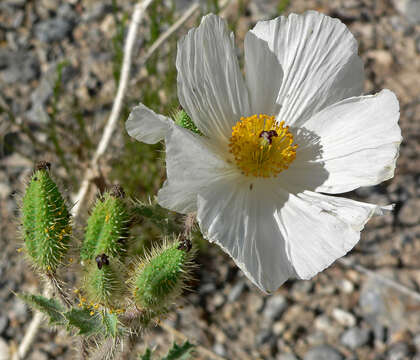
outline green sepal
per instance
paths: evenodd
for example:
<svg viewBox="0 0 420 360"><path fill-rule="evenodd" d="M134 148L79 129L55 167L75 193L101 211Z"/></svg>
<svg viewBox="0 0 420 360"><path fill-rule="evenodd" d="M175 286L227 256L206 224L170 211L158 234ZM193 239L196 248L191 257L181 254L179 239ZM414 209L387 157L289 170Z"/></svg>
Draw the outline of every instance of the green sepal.
<svg viewBox="0 0 420 360"><path fill-rule="evenodd" d="M63 314L66 309L62 306L58 300L54 299L49 299L40 295L24 294L18 294L17 296L26 303L33 308L45 314L48 318L51 325L66 325L66 320Z"/></svg>
<svg viewBox="0 0 420 360"><path fill-rule="evenodd" d="M174 114L174 122L179 126L189 130L201 136L203 135L201 132L194 123L189 116L184 110L180 110L175 113Z"/></svg>
<svg viewBox="0 0 420 360"><path fill-rule="evenodd" d="M35 171L30 180L23 198L21 211L22 231L23 236L27 253L33 262L35 266L43 271L55 271L62 261L69 247L71 230L70 221L70 215L65 202L55 183L51 178L49 172L46 168L42 168Z"/></svg>
<svg viewBox="0 0 420 360"><path fill-rule="evenodd" d="M129 213L124 199L114 196L109 193L105 193L102 199L98 199L88 220L84 240L81 251L81 256L82 260L93 260L99 254L103 253L111 257L120 257L125 253L126 241L128 234Z"/></svg>

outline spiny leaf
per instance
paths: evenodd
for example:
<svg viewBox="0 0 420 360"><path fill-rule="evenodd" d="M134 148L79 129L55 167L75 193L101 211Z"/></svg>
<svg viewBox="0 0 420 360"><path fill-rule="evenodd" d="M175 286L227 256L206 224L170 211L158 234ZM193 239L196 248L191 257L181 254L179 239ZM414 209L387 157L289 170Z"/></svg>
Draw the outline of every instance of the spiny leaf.
<svg viewBox="0 0 420 360"><path fill-rule="evenodd" d="M29 305L45 314L49 319L49 323L53 325L63 325L67 322L63 314L65 312L65 308L55 299L49 299L39 295L25 294L18 294L17 296L24 301Z"/></svg>
<svg viewBox="0 0 420 360"><path fill-rule="evenodd" d="M186 360L190 358L191 357L191 353L193 350L195 346L188 341L186 341L186 342L179 346L174 342L172 347L169 351L167 355L163 358L160 360Z"/></svg>
<svg viewBox="0 0 420 360"><path fill-rule="evenodd" d="M96 312L92 315L90 310L86 309L78 309L74 308L69 311L64 314L64 315L68 321L68 325L76 328L79 330L78 334L88 336L98 334L105 334L105 327L102 321L102 318L100 314Z"/></svg>

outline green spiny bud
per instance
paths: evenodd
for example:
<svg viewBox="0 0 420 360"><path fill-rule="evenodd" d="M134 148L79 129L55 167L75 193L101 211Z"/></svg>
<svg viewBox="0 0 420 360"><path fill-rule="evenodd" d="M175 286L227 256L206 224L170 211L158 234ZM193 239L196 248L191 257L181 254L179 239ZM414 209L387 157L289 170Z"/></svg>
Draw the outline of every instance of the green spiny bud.
<svg viewBox="0 0 420 360"><path fill-rule="evenodd" d="M199 135L203 135L188 115L184 110L180 110L176 112L173 115L175 123L179 126L187 129Z"/></svg>
<svg viewBox="0 0 420 360"><path fill-rule="evenodd" d="M93 260L99 254L103 253L111 257L121 257L125 251L125 242L128 232L127 224L129 220L129 213L124 198L124 193L121 188L116 186L109 192L105 193L102 199L98 199L88 220L87 225L84 242L81 251L81 256L82 260Z"/></svg>
<svg viewBox="0 0 420 360"><path fill-rule="evenodd" d="M22 204L21 218L22 224L22 231L27 252L36 267L43 271L54 272L64 257L69 247L71 230L70 219L70 215L64 200L59 191L57 186L50 176L49 171L50 164L46 162L38 163L26 189Z"/></svg>
<svg viewBox="0 0 420 360"><path fill-rule="evenodd" d="M86 292L87 300L91 303L100 304L109 308L118 308L122 303L125 293L125 284L122 269L122 264L115 258L109 260L105 254L101 254L96 257L96 263L90 262L86 267L83 287Z"/></svg>
<svg viewBox="0 0 420 360"><path fill-rule="evenodd" d="M165 243L160 247L153 250L151 254L137 264L135 271L130 281L132 285L132 294L136 305L141 309L157 313L166 311L167 307L180 295L185 286L186 281L190 276L190 270L192 266L193 251L187 251L183 248L178 240L171 243Z"/></svg>

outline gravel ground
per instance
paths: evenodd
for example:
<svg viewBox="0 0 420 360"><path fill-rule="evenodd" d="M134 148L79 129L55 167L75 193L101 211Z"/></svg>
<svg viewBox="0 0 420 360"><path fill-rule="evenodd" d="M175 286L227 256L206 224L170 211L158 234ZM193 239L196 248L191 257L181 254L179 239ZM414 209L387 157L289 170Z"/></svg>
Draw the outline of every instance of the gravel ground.
<svg viewBox="0 0 420 360"><path fill-rule="evenodd" d="M231 359L315 360L320 359L420 359L420 303L370 277L336 263L310 281L289 281L271 297L263 296L218 248L210 247L197 258L200 265L195 288L182 299L182 306L164 322L221 357ZM39 290L39 281L16 250L19 246L15 217L18 211L18 197L31 170L33 157L42 153L24 132L24 128L41 142L45 141L45 133L39 130L45 125L49 100L53 94L52 79L62 58L70 59L62 73L65 92L76 94L79 104L92 119L90 134L94 133L109 111L115 89L112 79L112 56L111 35L115 29L111 3L107 1L3 0L0 4L0 106L9 108L16 118L16 123L11 123L4 114L0 116L0 259L0 360L6 344L13 347L20 341L32 315L25 305L12 292ZM400 124L404 139L401 146L396 175L392 180L378 186L360 189L348 195L355 199L378 204L396 203L394 214L372 219L367 225L360 242L348 257L376 273L390 278L416 291L420 291L420 93L420 0L292 0L285 13L314 9L342 20L357 38L366 71L365 93L371 93L387 87L397 94L401 108ZM234 19L240 9L244 14L236 22L238 44L242 40L247 29L260 19L276 17L278 1L271 0L233 2L224 13L228 19ZM70 341L61 331L50 331L46 328L39 333L29 357L34 360L75 358ZM146 343L164 352L174 335L156 327L138 345L139 352ZM123 0L120 5L125 12L131 13L133 2ZM133 73L133 83L141 82L143 72ZM178 0L176 4L180 12L190 2ZM136 44L138 52L144 40L142 32ZM113 145L117 152L121 134L117 134ZM205 352L197 351L197 358L206 359Z"/></svg>

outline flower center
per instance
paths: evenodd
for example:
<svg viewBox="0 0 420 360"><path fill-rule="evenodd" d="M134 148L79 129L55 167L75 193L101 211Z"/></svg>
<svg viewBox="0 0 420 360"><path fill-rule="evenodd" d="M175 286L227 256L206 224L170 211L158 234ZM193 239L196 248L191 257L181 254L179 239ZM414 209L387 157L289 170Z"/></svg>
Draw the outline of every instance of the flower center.
<svg viewBox="0 0 420 360"><path fill-rule="evenodd" d="M293 136L289 131L289 127L284 125L284 121L277 123L274 116L270 116L262 114L247 117L243 117L233 126L229 146L229 150L234 156L237 166L246 176L251 175L258 177L275 177L282 171L288 168L290 164L295 158L298 145L293 145Z"/></svg>

